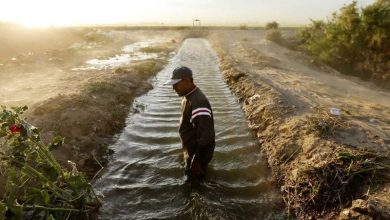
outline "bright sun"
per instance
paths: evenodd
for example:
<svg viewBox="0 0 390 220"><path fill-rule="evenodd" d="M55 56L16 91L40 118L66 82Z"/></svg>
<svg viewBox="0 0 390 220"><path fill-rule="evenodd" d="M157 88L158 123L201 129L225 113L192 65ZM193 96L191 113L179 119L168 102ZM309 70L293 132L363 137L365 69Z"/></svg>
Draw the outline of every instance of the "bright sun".
<svg viewBox="0 0 390 220"><path fill-rule="evenodd" d="M131 7L129 3L125 3L125 1L114 0L108 1L99 1L85 0L81 1L73 0L62 1L42 0L37 0L33 1L27 0L14 0L1 3L0 12L0 21L7 21L21 24L27 27L39 27L60 26L89 24L96 24L113 23L123 21L129 13L129 8L131 8L138 7L136 1L131 1ZM114 11L109 6L113 5L117 6ZM120 4L124 4L121 8Z"/></svg>

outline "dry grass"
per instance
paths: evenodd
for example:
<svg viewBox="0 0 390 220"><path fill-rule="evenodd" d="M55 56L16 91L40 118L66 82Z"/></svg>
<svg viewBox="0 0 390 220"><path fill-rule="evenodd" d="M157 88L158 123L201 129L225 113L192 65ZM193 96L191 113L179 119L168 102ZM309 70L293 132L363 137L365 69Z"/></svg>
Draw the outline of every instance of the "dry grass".
<svg viewBox="0 0 390 220"><path fill-rule="evenodd" d="M351 126L350 125L342 116L335 116L322 109L318 108L314 108L314 114L306 117L306 128L309 132L313 132L317 134L318 136L323 137L331 136L335 134L337 130L344 129L345 129Z"/></svg>
<svg viewBox="0 0 390 220"><path fill-rule="evenodd" d="M167 47L163 46L150 46L146 47L142 48L141 47L140 52L149 53L167 53L171 51L171 49Z"/></svg>
<svg viewBox="0 0 390 220"><path fill-rule="evenodd" d="M266 39L272 41L276 43L281 44L281 43L283 40L283 38L280 32L281 31L277 31L273 30L273 31L268 32L266 36Z"/></svg>
<svg viewBox="0 0 390 220"><path fill-rule="evenodd" d="M289 212L300 217L305 218L311 216L320 216L325 212L329 214L333 209L337 214L339 210L350 205L353 200L367 197L367 189L377 187L390 180L390 158L386 155L382 155L378 152L364 151L357 148L349 148L335 144L328 150L324 150L320 160L304 160L300 161L293 175L288 175L285 179L284 185L282 188L283 196L288 208ZM310 133L314 133L321 138L327 138L332 139L331 137L341 130L347 129L351 127L347 120L341 116L334 116L322 109L314 108L314 114L307 117L304 125L306 130ZM318 146L318 148L326 148L330 146Z"/></svg>
<svg viewBox="0 0 390 220"><path fill-rule="evenodd" d="M185 37L186 38L206 38L208 36L209 32L208 30L202 29L192 29L188 31Z"/></svg>
<svg viewBox="0 0 390 220"><path fill-rule="evenodd" d="M364 198L367 188L390 180L390 158L377 153L344 148L338 148L334 153L325 157L322 163L316 164L307 164L307 166L299 171L295 177L287 179L283 188L283 195L289 211L298 216L304 216L308 215L312 216L319 215L325 211L334 210L340 210L344 205L349 205L353 199Z"/></svg>
<svg viewBox="0 0 390 220"><path fill-rule="evenodd" d="M119 92L116 85L106 82L94 82L89 84L84 88L84 92L88 93L89 94L100 94L107 93L116 94Z"/></svg>

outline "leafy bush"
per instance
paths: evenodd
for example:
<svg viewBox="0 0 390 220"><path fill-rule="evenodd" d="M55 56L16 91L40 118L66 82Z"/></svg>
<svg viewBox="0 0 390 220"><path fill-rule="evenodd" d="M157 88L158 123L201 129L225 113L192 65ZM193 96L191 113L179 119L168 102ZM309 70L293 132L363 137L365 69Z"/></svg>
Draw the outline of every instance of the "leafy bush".
<svg viewBox="0 0 390 220"><path fill-rule="evenodd" d="M75 163L68 161L72 168L72 171L63 170L50 151L50 150L58 147L62 144L64 139L60 137L56 137L49 145L44 144L40 139L40 129L27 124L20 116L23 112L27 110L27 106L14 108L10 110L3 107L0 113L0 147L2 148L1 157L1 167L5 173L6 181L5 194L3 198L0 202L0 219L53 219L82 218L88 216L91 212L99 207L101 203L99 199L96 195L92 186L86 179L85 175L77 170Z"/></svg>
<svg viewBox="0 0 390 220"><path fill-rule="evenodd" d="M275 21L271 22L270 22L266 24L266 29L268 30L273 29L271 30L275 30L279 28L279 23L278 23Z"/></svg>
<svg viewBox="0 0 390 220"><path fill-rule="evenodd" d="M248 26L246 25L241 25L239 26L240 30L248 30Z"/></svg>
<svg viewBox="0 0 390 220"><path fill-rule="evenodd" d="M279 25L275 20L274 22L270 22L266 24L266 28L268 31L266 37L266 39L274 42L283 46L286 46L286 42L284 38L283 39L281 32L277 29L279 29Z"/></svg>
<svg viewBox="0 0 390 220"><path fill-rule="evenodd" d="M339 69L345 73L357 75L364 79L372 79L390 86L390 77L386 77L390 74L390 2L386 0L377 0L376 2L360 10L358 9L356 1L341 8L338 13L334 13L330 20L326 22L322 21L312 21L311 25L303 29L298 35L298 37L304 49L305 49L315 56L316 60L327 63Z"/></svg>
<svg viewBox="0 0 390 220"><path fill-rule="evenodd" d="M281 31L274 30L272 31L267 33L266 38L266 39L277 43L282 44L282 43L284 40L280 32Z"/></svg>

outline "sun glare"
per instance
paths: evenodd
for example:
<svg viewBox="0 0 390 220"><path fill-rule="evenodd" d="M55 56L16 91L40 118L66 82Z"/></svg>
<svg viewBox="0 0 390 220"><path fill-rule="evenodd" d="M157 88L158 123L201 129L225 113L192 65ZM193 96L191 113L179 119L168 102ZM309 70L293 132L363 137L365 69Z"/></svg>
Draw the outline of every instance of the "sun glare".
<svg viewBox="0 0 390 220"><path fill-rule="evenodd" d="M48 21L43 21L39 19L33 19L35 20L27 19L21 19L18 23L24 26L24 27L31 28L39 28L46 27L55 26L55 24L51 23L46 22Z"/></svg>
<svg viewBox="0 0 390 220"><path fill-rule="evenodd" d="M27 27L33 27L66 26L71 26L87 24L101 24L122 22L129 16L123 16L126 12L126 10L138 7L139 3L135 2L127 3L123 3L123 1L114 0L108 1L93 1L89 0L79 1L74 0L62 1L38 0L34 1L18 0L13 1L8 1L0 6L0 21L5 21L20 24ZM120 8L120 2L125 5Z"/></svg>
<svg viewBox="0 0 390 220"><path fill-rule="evenodd" d="M342 4L353 0L339 0L336 5L335 0L323 3L324 7L322 8L317 7L317 3L307 0L301 0L299 4L294 4L290 3L286 0L281 0L269 2L265 1L245 0L248 4L242 4L238 1L208 0L189 1L169 0L164 1L156 0L145 0L141 1L131 0L69 0L65 1L61 0L56 1L50 0L15 0L11 1L5 1L0 4L0 21L18 23L24 26L29 27L71 26L84 25L127 23L148 23L187 24L191 25L193 19L198 18L205 22L203 24L230 24L235 25L239 23L254 23L261 24L272 20L276 20L283 24L292 23L308 23L310 18L317 19L324 18L330 13L342 6ZM374 0L360 0L361 4L365 4ZM299 13L303 10L307 11L307 13Z"/></svg>

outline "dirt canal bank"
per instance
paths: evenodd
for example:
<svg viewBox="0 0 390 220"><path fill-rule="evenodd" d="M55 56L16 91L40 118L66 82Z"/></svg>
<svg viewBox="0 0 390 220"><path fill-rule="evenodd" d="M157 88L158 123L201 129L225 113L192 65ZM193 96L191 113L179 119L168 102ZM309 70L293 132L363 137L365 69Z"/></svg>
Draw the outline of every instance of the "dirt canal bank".
<svg viewBox="0 0 390 220"><path fill-rule="evenodd" d="M389 191L390 145L389 120L390 94L372 85L350 77L346 77L325 66L320 67L312 65L307 58L298 52L289 50L264 39L267 32L263 30L235 31L220 30L208 35L221 60L220 67L228 84L241 101L249 126L256 134L262 150L265 154L281 189L284 200L290 213L304 219L318 218L333 219L372 218L385 219L389 218L390 196Z"/></svg>

